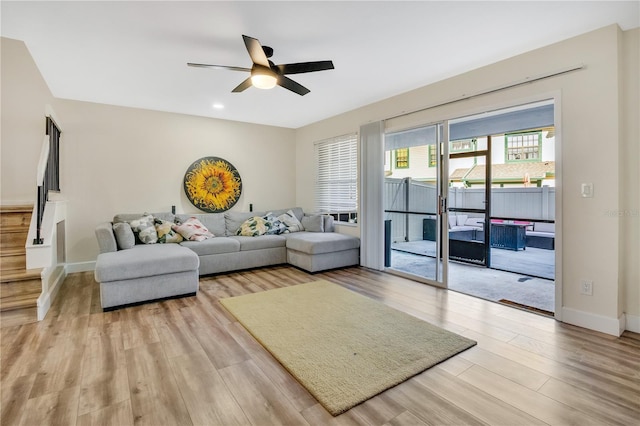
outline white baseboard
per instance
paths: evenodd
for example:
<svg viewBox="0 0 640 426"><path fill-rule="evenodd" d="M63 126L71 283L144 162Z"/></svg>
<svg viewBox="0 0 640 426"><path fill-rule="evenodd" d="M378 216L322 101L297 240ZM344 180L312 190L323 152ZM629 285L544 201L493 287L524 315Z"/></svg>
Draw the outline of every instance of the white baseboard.
<svg viewBox="0 0 640 426"><path fill-rule="evenodd" d="M41 294L37 301L37 320L40 321L44 319L47 313L56 297L61 285L66 277L66 273L64 268L59 268L59 272L55 277L51 276L47 278L49 282L47 286L48 290L46 293Z"/></svg>
<svg viewBox="0 0 640 426"><path fill-rule="evenodd" d="M96 262L94 261L87 261L89 262L84 262L70 263L66 264L66 272L69 273L85 272L94 271Z"/></svg>
<svg viewBox="0 0 640 426"><path fill-rule="evenodd" d="M621 335L625 328L625 315L623 314L618 318L613 318L577 310L565 307L562 307L562 321L574 325L612 335L617 336Z"/></svg>
<svg viewBox="0 0 640 426"><path fill-rule="evenodd" d="M626 314L626 330L631 331L636 333L640 333L640 316Z"/></svg>

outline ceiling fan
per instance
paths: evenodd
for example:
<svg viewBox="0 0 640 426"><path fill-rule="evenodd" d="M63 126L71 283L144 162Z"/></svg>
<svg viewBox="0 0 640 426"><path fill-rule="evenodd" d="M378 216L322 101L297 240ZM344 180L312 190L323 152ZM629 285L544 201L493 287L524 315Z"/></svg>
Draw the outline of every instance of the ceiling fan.
<svg viewBox="0 0 640 426"><path fill-rule="evenodd" d="M232 90L232 92L242 92L252 85L258 88L269 89L278 85L302 96L310 92L310 90L289 78L285 75L313 72L334 69L332 61L318 61L276 65L269 59L273 54L273 49L268 46L262 46L258 39L243 35L245 45L253 63L252 68L192 63L187 63L187 66L217 69L226 69L236 71L250 72L251 76L245 80Z"/></svg>

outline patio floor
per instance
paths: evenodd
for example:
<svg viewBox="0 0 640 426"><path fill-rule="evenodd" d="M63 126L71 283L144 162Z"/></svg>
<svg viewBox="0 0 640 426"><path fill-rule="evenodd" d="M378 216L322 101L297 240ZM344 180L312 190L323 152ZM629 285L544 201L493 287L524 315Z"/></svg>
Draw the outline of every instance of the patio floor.
<svg viewBox="0 0 640 426"><path fill-rule="evenodd" d="M491 248L491 268L453 261L449 261L449 289L489 300L498 302L505 300L543 311L553 312L555 308L555 285L554 281L555 261L555 251L528 247L525 251L517 251ZM434 276L435 258L435 243L431 241L411 241L413 242L392 243L391 268L429 278Z"/></svg>

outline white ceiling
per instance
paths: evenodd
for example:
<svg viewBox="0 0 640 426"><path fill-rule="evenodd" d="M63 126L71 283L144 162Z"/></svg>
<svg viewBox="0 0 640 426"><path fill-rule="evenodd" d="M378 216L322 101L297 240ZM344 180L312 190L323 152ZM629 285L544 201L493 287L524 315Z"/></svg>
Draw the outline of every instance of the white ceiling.
<svg viewBox="0 0 640 426"><path fill-rule="evenodd" d="M640 26L640 1L623 2L597 1L542 2L536 1L487 2L483 1L341 2L218 2L214 1L178 2L52 2L1 2L1 36L24 41L55 97L296 128L537 48L615 23L625 30ZM331 59L335 70L290 76L312 91L304 97L281 88L262 90L252 87L241 93L231 93L232 89L249 75L242 72L193 68L185 66L189 62L250 67L251 63L243 43L242 34L249 35L274 48L273 61L277 64ZM223 103L224 109L213 109L213 103Z"/></svg>

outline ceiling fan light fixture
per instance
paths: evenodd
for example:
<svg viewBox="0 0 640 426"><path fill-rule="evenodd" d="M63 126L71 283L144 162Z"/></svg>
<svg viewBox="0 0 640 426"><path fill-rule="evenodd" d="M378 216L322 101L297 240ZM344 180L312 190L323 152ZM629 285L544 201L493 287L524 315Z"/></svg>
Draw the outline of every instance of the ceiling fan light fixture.
<svg viewBox="0 0 640 426"><path fill-rule="evenodd" d="M257 88L264 89L271 89L275 87L277 83L277 79L274 75L266 73L254 73L251 77L252 85Z"/></svg>

